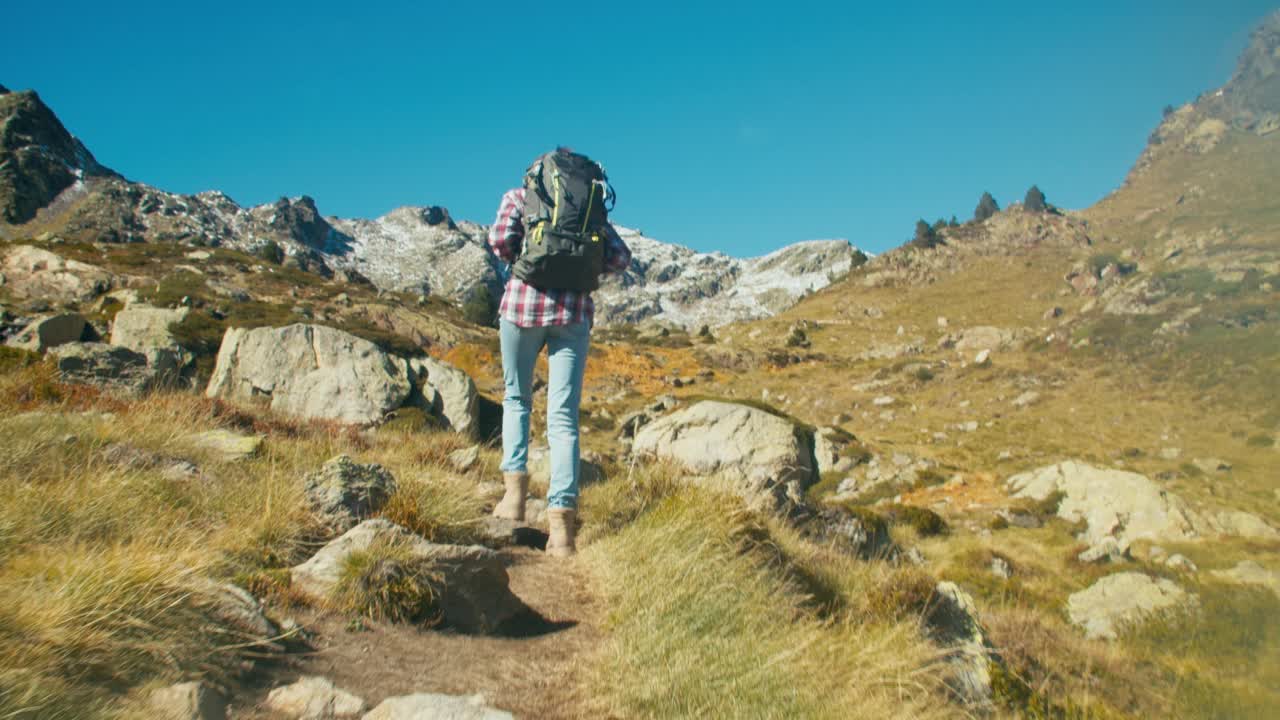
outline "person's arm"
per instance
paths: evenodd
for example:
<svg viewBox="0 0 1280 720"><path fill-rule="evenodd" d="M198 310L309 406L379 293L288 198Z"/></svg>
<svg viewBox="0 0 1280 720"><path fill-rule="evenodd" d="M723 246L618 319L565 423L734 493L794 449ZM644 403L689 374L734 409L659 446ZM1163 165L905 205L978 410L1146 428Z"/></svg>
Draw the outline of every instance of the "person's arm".
<svg viewBox="0 0 1280 720"><path fill-rule="evenodd" d="M510 190L503 195L496 219L489 232L488 243L496 256L512 265L519 256L524 233L522 218L522 209L523 205L519 190Z"/></svg>
<svg viewBox="0 0 1280 720"><path fill-rule="evenodd" d="M631 260L631 251L611 224L605 224L605 231L604 268L605 273L621 273L627 269Z"/></svg>

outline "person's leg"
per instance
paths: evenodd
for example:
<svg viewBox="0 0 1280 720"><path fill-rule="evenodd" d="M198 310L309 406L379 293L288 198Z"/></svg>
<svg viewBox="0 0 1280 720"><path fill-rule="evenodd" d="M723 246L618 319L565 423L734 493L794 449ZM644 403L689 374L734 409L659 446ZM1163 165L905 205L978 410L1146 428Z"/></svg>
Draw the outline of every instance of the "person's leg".
<svg viewBox="0 0 1280 720"><path fill-rule="evenodd" d="M547 507L575 509L577 504L579 473L579 408L591 328L589 324L584 322L550 328L547 339L549 364L547 426L550 460L550 475Z"/></svg>
<svg viewBox="0 0 1280 720"><path fill-rule="evenodd" d="M524 519L525 497L528 485L527 465L529 433L529 418L532 406L532 380L535 361L545 340L546 328L522 328L502 318L500 322L500 341L505 387L503 406L503 457L500 467L504 475L505 495L495 508L494 516L520 521Z"/></svg>

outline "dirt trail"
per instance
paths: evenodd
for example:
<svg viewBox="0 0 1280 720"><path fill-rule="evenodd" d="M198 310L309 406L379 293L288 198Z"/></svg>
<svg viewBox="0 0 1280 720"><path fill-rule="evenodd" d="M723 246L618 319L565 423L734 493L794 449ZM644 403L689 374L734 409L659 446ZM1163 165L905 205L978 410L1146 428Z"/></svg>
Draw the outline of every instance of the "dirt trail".
<svg viewBox="0 0 1280 720"><path fill-rule="evenodd" d="M265 720L276 716L252 705L263 702L269 689L308 675L326 676L337 686L364 698L370 708L387 698L421 691L460 695L482 694L489 705L512 712L518 718L580 718L589 715L578 676L586 658L600 640L599 623L601 604L589 588L586 572L575 559L557 561L534 549L515 547L501 551L507 561L512 591L535 612L517 622L502 636L468 636L445 630L423 630L407 625L365 622L364 629L349 629L347 617L335 613L303 615L298 618L312 634L312 653L295 656L266 676L264 686L230 716L235 720Z"/></svg>

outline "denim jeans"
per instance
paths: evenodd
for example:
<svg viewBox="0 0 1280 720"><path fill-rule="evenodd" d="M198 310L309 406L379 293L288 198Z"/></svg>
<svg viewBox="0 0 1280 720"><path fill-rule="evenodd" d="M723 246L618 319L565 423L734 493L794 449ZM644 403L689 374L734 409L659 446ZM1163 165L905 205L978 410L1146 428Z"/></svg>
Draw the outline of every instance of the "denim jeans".
<svg viewBox="0 0 1280 720"><path fill-rule="evenodd" d="M503 459L500 467L503 472L527 472L533 371L537 357L544 346L548 349L548 380L547 435L550 457L548 508L576 508L579 482L579 407L591 328L587 322L539 327L521 327L503 318L500 322L500 339L505 389L503 408Z"/></svg>

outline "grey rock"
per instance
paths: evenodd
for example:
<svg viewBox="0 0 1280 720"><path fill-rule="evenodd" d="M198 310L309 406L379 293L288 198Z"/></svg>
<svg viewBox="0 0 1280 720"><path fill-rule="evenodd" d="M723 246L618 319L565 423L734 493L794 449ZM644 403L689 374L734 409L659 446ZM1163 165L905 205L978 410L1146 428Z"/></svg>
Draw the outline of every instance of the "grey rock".
<svg viewBox="0 0 1280 720"><path fill-rule="evenodd" d="M156 720L226 720L227 702L221 693L199 682L184 682L154 690L149 697L150 710Z"/></svg>
<svg viewBox="0 0 1280 720"><path fill-rule="evenodd" d="M478 392L472 379L464 372L446 363L427 357L410 359L408 363L410 374L414 384L423 388L423 396L428 402L423 408L445 420L454 431L473 437L478 432L479 420Z"/></svg>
<svg viewBox="0 0 1280 720"><path fill-rule="evenodd" d="M54 347L83 340L89 325L83 316L73 313L68 313L43 317L32 322L24 329L6 342L7 345L37 352L44 352Z"/></svg>
<svg viewBox="0 0 1280 720"><path fill-rule="evenodd" d="M322 326L296 324L281 328L229 329L224 336L213 375L206 391L206 396L241 402L265 402L273 410L303 418L330 419L353 424L371 424L381 420L388 412L401 406L410 394L411 386L404 361L389 355L370 342L345 332Z"/></svg>
<svg viewBox="0 0 1280 720"><path fill-rule="evenodd" d="M213 455L222 462L235 462L247 459L257 454L264 440L262 435L247 435L224 429L219 428L192 434L185 437L188 443Z"/></svg>
<svg viewBox="0 0 1280 720"><path fill-rule="evenodd" d="M6 256L1 270L5 279L4 285L8 293L17 297L68 303L88 300L109 290L118 282L115 276L99 267L72 260L67 260L49 251L27 245L11 247Z"/></svg>
<svg viewBox="0 0 1280 720"><path fill-rule="evenodd" d="M73 342L54 347L49 352L56 357L56 365L63 380L67 382L94 385L129 394L137 394L155 386L159 379L158 373L148 366L146 357L128 349L95 342Z"/></svg>
<svg viewBox="0 0 1280 720"><path fill-rule="evenodd" d="M514 716L510 713L492 708L486 705L483 696L463 697L429 693L417 693L412 695L388 698L364 716L363 720L514 720Z"/></svg>
<svg viewBox="0 0 1280 720"><path fill-rule="evenodd" d="M183 348L171 331L172 326L181 323L191 311L187 308L169 309L130 304L127 308L117 313L112 323L111 344L125 347L148 356L151 365L169 365L177 369L185 368L195 357Z"/></svg>
<svg viewBox="0 0 1280 720"><path fill-rule="evenodd" d="M1012 569L1007 560L997 556L992 558L991 567L991 573L1002 579L1009 579L1012 575Z"/></svg>
<svg viewBox="0 0 1280 720"><path fill-rule="evenodd" d="M320 470L307 475L304 486L304 493L312 510L321 520L325 526L338 533L345 532L380 509L396 490L397 485L393 475L379 464L356 464L348 455L339 455L327 461Z"/></svg>
<svg viewBox="0 0 1280 720"><path fill-rule="evenodd" d="M362 698L338 688L327 678L308 675L289 685L273 689L269 694L265 704L267 708L292 720L342 720L359 717L368 707Z"/></svg>
<svg viewBox="0 0 1280 720"><path fill-rule="evenodd" d="M1171 581L1134 572L1122 572L1103 577L1087 589L1069 595L1066 611L1071 622L1084 630L1086 638L1115 640L1119 631L1127 625L1139 623L1151 615L1195 604L1196 598Z"/></svg>
<svg viewBox="0 0 1280 720"><path fill-rule="evenodd" d="M1212 571L1212 575L1217 578L1231 583L1242 584L1260 585L1268 588L1278 596L1280 596L1280 571L1267 569L1255 561L1245 560L1238 563L1232 569L1221 569Z"/></svg>
<svg viewBox="0 0 1280 720"><path fill-rule="evenodd" d="M972 598L954 583L944 581L935 586L934 603L928 618L930 633L947 651L949 670L947 684L965 704L982 707L991 706L991 664L1002 662L989 641L979 620L976 606Z"/></svg>
<svg viewBox="0 0 1280 720"><path fill-rule="evenodd" d="M774 511L803 504L803 491L816 480L815 465L808 435L789 420L749 406L719 401L702 401L692 406L678 410L644 427L637 433L632 448L633 454L675 461L698 478L718 483L741 496L753 507Z"/></svg>
<svg viewBox="0 0 1280 720"><path fill-rule="evenodd" d="M480 449L479 445L475 445L467 448L457 450L450 453L448 457L448 461L453 468L459 472L465 473L477 465L479 461Z"/></svg>

